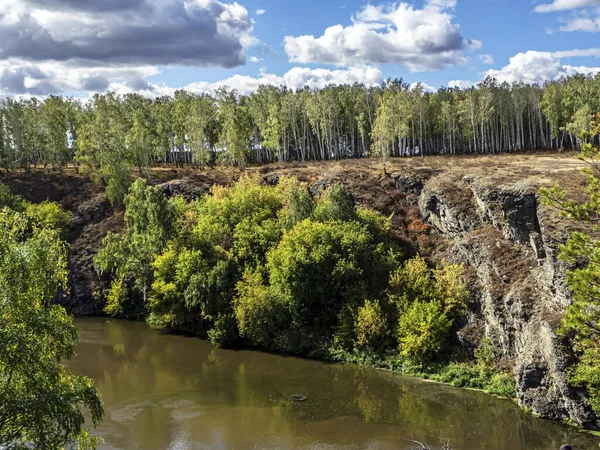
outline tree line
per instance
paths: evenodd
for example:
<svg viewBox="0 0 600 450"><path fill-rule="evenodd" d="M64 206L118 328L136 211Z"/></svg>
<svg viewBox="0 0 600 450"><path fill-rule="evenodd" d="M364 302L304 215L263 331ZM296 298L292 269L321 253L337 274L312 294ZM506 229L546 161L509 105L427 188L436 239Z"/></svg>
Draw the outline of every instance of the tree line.
<svg viewBox="0 0 600 450"><path fill-rule="evenodd" d="M467 90L443 88L431 94L420 85L411 86L401 80L389 80L379 87L356 85L329 86L321 90L302 89L295 92L284 87L261 86L256 93L240 97L235 90L224 87L212 93L196 94L179 89L172 97L146 98L138 94L98 94L86 101L55 96L44 99L5 99L0 102L0 166L5 173L18 168L26 172L37 166L60 168L73 164L107 187L111 198L122 200L131 182L130 175L134 169L143 177L153 165L168 163L199 168L220 162L239 167L249 164L291 160L322 160L369 156L392 156L476 154L511 152L533 149L581 148L584 143L575 133L600 106L600 75L593 77L579 75L540 85L508 84L489 78Z"/></svg>

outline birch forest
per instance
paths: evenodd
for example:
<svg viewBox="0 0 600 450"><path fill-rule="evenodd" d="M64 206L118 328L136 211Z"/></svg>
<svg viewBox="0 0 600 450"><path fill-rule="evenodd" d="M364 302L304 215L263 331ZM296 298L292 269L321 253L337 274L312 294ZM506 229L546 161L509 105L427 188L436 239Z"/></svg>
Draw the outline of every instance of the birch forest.
<svg viewBox="0 0 600 450"><path fill-rule="evenodd" d="M17 170L26 174L34 167L50 167L59 170L70 164L89 174L115 192L115 198L122 197L126 191L128 174L137 172L143 177L153 165L168 164L201 168L218 163L239 167L249 164L291 160L307 161L376 156L384 157L502 153L538 149L578 149L594 136L582 132L592 115L600 110L600 75L593 77L580 75L539 85L499 83L490 78L467 90L444 88L429 93L419 84L411 86L401 80L389 80L377 88L358 85L329 86L321 90L290 90L284 87L261 86L256 93L241 97L233 89L221 88L215 92L197 94L182 90L176 91L173 97L146 98L136 94L96 94L88 100L51 96L46 98L4 99L0 101L0 164L2 175Z"/></svg>

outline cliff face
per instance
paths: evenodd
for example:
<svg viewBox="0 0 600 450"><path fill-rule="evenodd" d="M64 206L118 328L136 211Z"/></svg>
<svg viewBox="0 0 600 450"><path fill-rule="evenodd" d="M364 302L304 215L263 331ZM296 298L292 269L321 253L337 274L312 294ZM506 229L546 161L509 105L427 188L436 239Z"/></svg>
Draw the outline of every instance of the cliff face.
<svg viewBox="0 0 600 450"><path fill-rule="evenodd" d="M564 284L566 267L557 259L558 246L566 239L567 233L556 227L555 216L539 203L536 188L516 184L503 186L475 177L454 178L442 173L425 181L412 181L412 188L419 185L418 204L423 219L433 226L450 245L448 252L453 260L463 262L473 273L471 289L476 293L476 311L459 334L467 345L484 336L489 337L503 356L503 360L514 369L519 404L542 417L557 420L568 419L579 425L589 428L598 428L598 423L584 396L569 386L565 374L566 360L555 331L569 303L569 293ZM398 189L406 189L408 177L395 173Z"/></svg>
<svg viewBox="0 0 600 450"><path fill-rule="evenodd" d="M472 351L484 337L491 339L502 358L502 365L514 371L519 404L546 418L557 420L567 419L587 428L598 429L600 425L583 395L568 385L565 377L566 357L556 333L563 315L570 302L570 295L564 284L566 267L557 259L559 245L565 241L573 225L557 221L556 214L540 204L538 194L539 182L529 180L521 173L498 182L484 169L472 166L458 170L446 167L447 159L437 166L419 167L421 159L410 159L410 167L398 167L391 177L383 177L380 168L371 162L347 161L327 165L291 165L269 166L258 169L266 183L274 184L281 175L292 175L307 183L314 196L337 180L349 185L359 203L378 210L387 215L394 213L393 224L399 235L412 242L423 255L439 260L445 258L465 264L475 300L471 313L458 334L461 344ZM123 227L122 211L112 209L102 193L84 198L69 209L74 211L70 255L70 291L60 300L70 311L79 314L100 314L104 303L93 294L106 287L93 268L93 260L107 231L117 231ZM189 174L161 185L168 195L180 194L190 199L207 192L210 185L227 183L227 176L219 178L209 171L202 174ZM424 222L433 229L430 244L415 241L423 230ZM545 178L545 184L555 184L556 178ZM495 161L494 166L497 171L501 163ZM153 182L165 182L164 178Z"/></svg>

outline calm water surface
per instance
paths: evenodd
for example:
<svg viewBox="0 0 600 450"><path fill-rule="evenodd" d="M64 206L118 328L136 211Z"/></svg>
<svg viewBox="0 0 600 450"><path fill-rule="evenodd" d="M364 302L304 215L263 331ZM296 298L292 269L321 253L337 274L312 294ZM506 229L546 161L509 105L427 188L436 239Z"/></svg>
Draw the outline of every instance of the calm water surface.
<svg viewBox="0 0 600 450"><path fill-rule="evenodd" d="M94 319L76 320L80 333L80 344L76 356L69 365L75 372L92 377L104 397L105 419L97 431L105 440L104 449L401 449L416 448L410 439L425 443L438 450L447 440L453 450L558 450L561 444L569 442L579 449L598 449L598 440L552 423L523 414L514 404L484 394L416 380L391 373L346 364L336 365L251 351L235 351L216 349L209 343L198 339L163 334L140 323ZM292 402L292 395L307 396L306 402Z"/></svg>

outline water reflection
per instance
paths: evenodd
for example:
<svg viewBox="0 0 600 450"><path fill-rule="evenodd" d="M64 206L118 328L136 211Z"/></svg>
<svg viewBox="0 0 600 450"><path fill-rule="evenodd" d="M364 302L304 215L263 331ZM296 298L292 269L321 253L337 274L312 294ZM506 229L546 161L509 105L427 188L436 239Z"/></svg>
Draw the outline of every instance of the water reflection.
<svg viewBox="0 0 600 450"><path fill-rule="evenodd" d="M557 449L566 442L574 443L577 448L596 448L597 440L564 427L525 415L511 402L494 399L487 395L401 377L396 374L348 365L336 365L257 352L220 350L201 340L162 334L138 323L87 319L76 321L82 334L78 354L70 364L73 371L93 377L104 398L106 417L99 431L104 438L106 449L404 449L416 448L412 440L429 443L433 448L441 448L443 442L449 442L452 449L535 450ZM291 397L296 394L308 397L306 402L294 402Z"/></svg>

